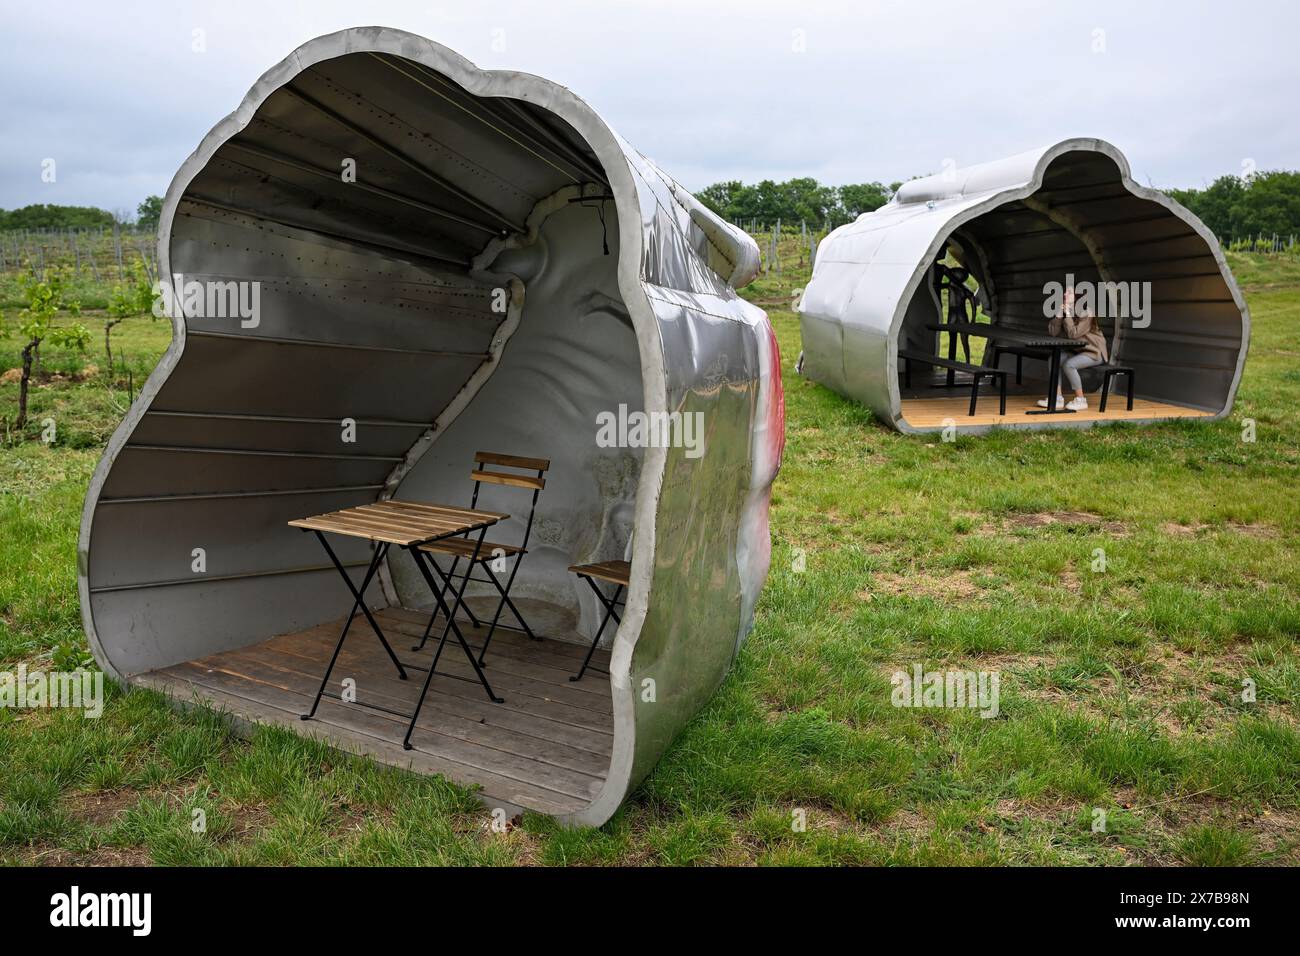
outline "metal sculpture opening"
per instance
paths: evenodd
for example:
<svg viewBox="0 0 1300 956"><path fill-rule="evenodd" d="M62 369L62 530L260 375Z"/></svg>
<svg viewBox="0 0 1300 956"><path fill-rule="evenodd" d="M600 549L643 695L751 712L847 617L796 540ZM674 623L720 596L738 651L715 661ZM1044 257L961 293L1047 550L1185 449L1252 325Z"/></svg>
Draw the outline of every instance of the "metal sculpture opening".
<svg viewBox="0 0 1300 956"><path fill-rule="evenodd" d="M164 202L158 252L175 339L107 448L86 497L78 574L84 623L99 664L118 678L225 708L250 721L281 723L382 760L482 785L487 801L550 812L571 823L605 821L721 681L749 628L768 562L767 504L783 441L779 363L766 315L734 293L758 271L758 249L744 233L713 216L566 89L529 74L483 71L446 48L401 31L364 27L312 40L270 71L181 167ZM483 447L551 461L544 495L503 524L532 520L528 556L510 593L546 640L544 652L493 641L505 706L449 691L428 703L408 754L381 715L296 718L321 638L352 603L312 542L285 521L385 499L460 502L469 497L468 466ZM610 678L571 683L603 608L569 566L625 558L631 563L619 626L602 657ZM432 598L418 570L395 549L379 567L385 631L419 633ZM699 415L703 447L596 440L602 414ZM380 696L403 693L369 658L347 658L351 676ZM374 552L360 539L338 544L339 563L358 577Z"/></svg>

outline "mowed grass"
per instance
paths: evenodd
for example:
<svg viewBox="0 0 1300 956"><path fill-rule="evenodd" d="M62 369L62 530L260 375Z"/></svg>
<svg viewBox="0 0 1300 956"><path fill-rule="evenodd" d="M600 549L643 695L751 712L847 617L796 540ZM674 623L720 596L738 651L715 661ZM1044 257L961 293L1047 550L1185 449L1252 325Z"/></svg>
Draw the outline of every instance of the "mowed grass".
<svg viewBox="0 0 1300 956"><path fill-rule="evenodd" d="M941 440L901 436L876 425L867 411L795 376L799 325L788 304L807 269L761 279L745 293L768 307L782 347L788 427L785 463L773 497L773 564L754 632L723 687L615 819L598 831L566 831L532 815L500 834L466 789L371 764L275 729L240 738L214 714L176 713L151 692L114 690L99 721L64 712L1 710L0 857L12 862L468 864L1293 864L1300 860L1300 612L1297 561L1300 374L1300 269L1283 260L1236 256L1255 320L1250 362L1232 421ZM102 439L45 446L31 440L0 452L0 666L52 664L85 653L75 590L75 540L82 496ZM998 672L999 713L892 707L890 674L916 666ZM53 381L40 399L68 436L106 436L124 406L117 383ZM156 339L154 356L166 345L166 327L140 318L118 331ZM1256 421L1256 442L1243 442L1243 418ZM68 370L88 360L65 355Z"/></svg>

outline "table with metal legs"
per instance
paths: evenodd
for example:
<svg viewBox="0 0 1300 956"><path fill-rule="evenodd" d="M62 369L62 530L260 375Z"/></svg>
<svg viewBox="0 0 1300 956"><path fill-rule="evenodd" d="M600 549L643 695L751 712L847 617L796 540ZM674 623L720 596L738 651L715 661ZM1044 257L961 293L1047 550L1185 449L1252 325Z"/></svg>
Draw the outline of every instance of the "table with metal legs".
<svg viewBox="0 0 1300 956"><path fill-rule="evenodd" d="M466 656L477 679L493 703L503 703L503 699L495 695L474 654L455 621L456 612L463 606L466 581L457 590L434 563L433 568L443 580L443 588L437 585L425 556L417 546L444 538L475 535L474 558L478 556L487 528L509 516L502 513L413 502L387 500L288 522L290 526L314 532L355 599L309 712L300 716L304 721L314 718L322 696L410 719L403 740L403 749L413 749L410 741L447 639L453 634ZM364 600L365 592L393 544L409 553L434 596L435 606L431 612L430 629L439 612L448 620L429 667L400 661ZM408 715L373 703L346 701L326 688L358 610L364 615L402 680L407 679L407 670L422 670L427 673L413 712ZM359 587L355 586L324 535L328 533L364 539L374 543L374 553ZM471 679L444 672L439 675L467 681ZM454 594L453 606L449 607L445 596Z"/></svg>
<svg viewBox="0 0 1300 956"><path fill-rule="evenodd" d="M1061 357L1063 351L1082 349L1089 344L1085 341L1005 328L993 324L961 322L952 322L944 324L927 324L926 329L950 333L950 357L955 354L955 338L957 334L981 337L998 344L1002 343L1022 348L1030 348L1049 352L1048 388L1045 408L1028 410L1024 414L1037 415L1070 414L1074 411L1056 401L1060 391ZM948 384L952 385L951 376Z"/></svg>

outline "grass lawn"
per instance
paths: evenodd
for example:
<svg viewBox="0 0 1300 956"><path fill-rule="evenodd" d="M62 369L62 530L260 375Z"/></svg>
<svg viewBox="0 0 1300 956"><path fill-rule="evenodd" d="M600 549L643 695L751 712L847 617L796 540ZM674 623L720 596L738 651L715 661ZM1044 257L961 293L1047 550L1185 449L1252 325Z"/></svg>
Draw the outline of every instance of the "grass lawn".
<svg viewBox="0 0 1300 956"><path fill-rule="evenodd" d="M177 714L152 692L114 690L98 721L65 712L0 710L0 859L13 863L306 864L892 863L897 864L1292 864L1300 862L1300 567L1299 563L1300 262L1233 255L1251 305L1255 336L1233 420L937 440L902 436L875 424L869 412L795 376L800 330L788 303L806 273L791 242L784 276L762 278L744 293L769 309L781 344L787 396L787 456L773 496L773 564L754 632L724 686L616 818L598 831L566 832L539 816L497 834L468 790L377 766L271 728L240 739L214 714ZM29 438L0 451L0 669L65 666L86 658L75 589L75 542L83 493L104 441L127 406L126 377L87 369L94 355L51 354L34 398ZM890 674L920 664L927 670L969 669L1000 674L1000 713L892 707ZM167 342L167 326L141 317L115 330L136 387ZM54 418L60 438L50 447L35 440L43 418ZM0 383L0 405L12 419L17 386ZM5 342L0 371L17 364L18 343ZM1242 441L1242 418L1256 420L1257 442ZM206 833L190 828L196 808L206 813ZM1241 700L1244 680L1254 683L1255 702ZM807 830L790 825L801 809ZM1107 569L1092 570L1101 548Z"/></svg>

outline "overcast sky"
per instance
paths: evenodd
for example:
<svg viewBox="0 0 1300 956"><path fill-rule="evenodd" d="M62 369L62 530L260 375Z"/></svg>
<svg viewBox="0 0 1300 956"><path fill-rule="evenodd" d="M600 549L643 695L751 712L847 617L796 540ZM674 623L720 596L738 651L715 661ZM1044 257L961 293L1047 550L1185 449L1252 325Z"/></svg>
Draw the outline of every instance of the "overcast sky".
<svg viewBox="0 0 1300 956"><path fill-rule="evenodd" d="M616 130L690 189L728 178L749 181L807 175L829 183L892 181L1004 156L1071 136L1099 136L1125 151L1139 180L1159 186L1200 186L1251 161L1257 169L1299 168L1300 6L1291 0L1067 3L1020 0L826 3L755 0L740 2L371 2L65 2L5 0L0 18L0 208L47 201L132 211L143 196L164 193L172 174L210 128L237 105L256 78L302 42L347 26L382 25L406 29L451 47L482 67L530 71L568 86L595 107ZM42 160L55 159L56 182L42 182ZM193 49L200 29L206 50Z"/></svg>

